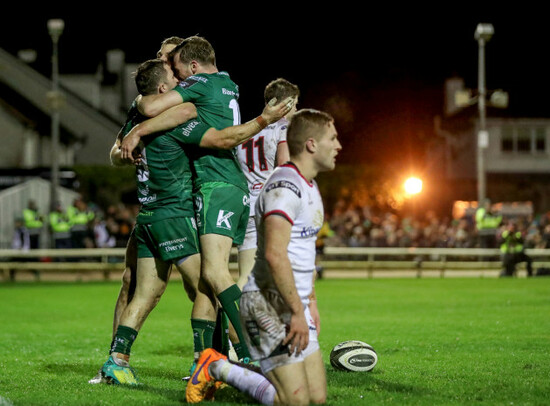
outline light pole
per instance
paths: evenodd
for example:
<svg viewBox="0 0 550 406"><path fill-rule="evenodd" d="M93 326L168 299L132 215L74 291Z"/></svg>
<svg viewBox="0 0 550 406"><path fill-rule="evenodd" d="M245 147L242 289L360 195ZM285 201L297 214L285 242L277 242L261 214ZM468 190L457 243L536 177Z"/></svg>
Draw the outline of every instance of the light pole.
<svg viewBox="0 0 550 406"><path fill-rule="evenodd" d="M486 196L485 152L485 150L488 146L488 133L486 129L486 99L487 91L485 81L485 45L490 39L494 33L493 25L481 23L477 25L474 38L478 41L478 98L479 118L480 122L477 139L477 176L478 180L477 184L478 200L478 204L481 205Z"/></svg>
<svg viewBox="0 0 550 406"><path fill-rule="evenodd" d="M61 19L51 19L47 21L48 32L51 38L53 47L52 52L52 89L48 97L50 103L51 113L51 189L50 206L53 211L58 199L59 175L59 142L60 122L59 111L61 100L59 92L58 46L58 42L64 28L64 21Z"/></svg>

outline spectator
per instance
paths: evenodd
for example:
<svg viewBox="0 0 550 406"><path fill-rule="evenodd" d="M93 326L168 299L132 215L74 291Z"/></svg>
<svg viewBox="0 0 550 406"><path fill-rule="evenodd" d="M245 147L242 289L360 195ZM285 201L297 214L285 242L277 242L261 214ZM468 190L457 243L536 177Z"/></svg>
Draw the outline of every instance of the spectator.
<svg viewBox="0 0 550 406"><path fill-rule="evenodd" d="M485 199L482 206L476 210L475 219L481 248L497 248L497 230L502 221L502 216L497 214L492 209L490 199Z"/></svg>
<svg viewBox="0 0 550 406"><path fill-rule="evenodd" d="M71 231L71 223L69 217L65 211L64 211L60 202L58 202L55 207L55 209L51 212L49 216L53 242L54 248L72 248Z"/></svg>
<svg viewBox="0 0 550 406"><path fill-rule="evenodd" d="M518 230L515 222L510 222L507 228L502 232L502 243L500 248L502 253L503 269L500 275L502 277L510 277L515 275L517 263L526 262L527 266L527 272L529 277L533 275L532 268L532 260L524 251L523 238L522 233Z"/></svg>
<svg viewBox="0 0 550 406"><path fill-rule="evenodd" d="M13 238L12 241L12 249L19 250L29 250L31 247L31 243L30 236L28 230L25 226L24 220L18 217L15 221Z"/></svg>
<svg viewBox="0 0 550 406"><path fill-rule="evenodd" d="M36 249L40 248L40 238L43 228L44 224L44 220L43 215L39 213L35 200L29 200L27 208L23 210L23 224L26 228L29 236L31 249Z"/></svg>
<svg viewBox="0 0 550 406"><path fill-rule="evenodd" d="M94 243L95 247L100 248L112 248L116 246L116 240L114 236L109 231L109 229L105 220L98 216L94 220L93 233L94 231Z"/></svg>
<svg viewBox="0 0 550 406"><path fill-rule="evenodd" d="M70 235L72 248L85 248L87 244L87 239L92 239L89 224L93 220L95 215L93 211L89 210L86 202L80 197L75 199L73 204L67 208L67 214L71 224Z"/></svg>

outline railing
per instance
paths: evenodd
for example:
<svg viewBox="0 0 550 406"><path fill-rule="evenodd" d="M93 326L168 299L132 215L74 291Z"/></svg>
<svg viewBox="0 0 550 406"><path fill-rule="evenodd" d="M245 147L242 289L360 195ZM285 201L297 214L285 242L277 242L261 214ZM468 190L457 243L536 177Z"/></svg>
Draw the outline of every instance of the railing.
<svg viewBox="0 0 550 406"><path fill-rule="evenodd" d="M388 247L372 248L326 247L320 263L324 267L327 277L362 277L371 278L377 276L406 275L413 275L417 277L428 276L437 276L442 277L446 275L459 276L498 276L503 268L500 249L462 248L398 248ZM533 269L550 267L550 249L526 249L526 254L533 258ZM519 274L525 274L525 264L518 264L517 269Z"/></svg>
<svg viewBox="0 0 550 406"><path fill-rule="evenodd" d="M497 276L502 268L501 258L499 249L441 248L361 248L327 247L319 262L323 269L323 277L329 278L344 277L355 277L368 278L388 276L411 275L418 277L427 276ZM103 273L104 278L108 279L111 273L123 272L124 266L125 248L112 248L110 249L44 249L24 251L12 250L0 250L0 272L5 280L13 279L18 272L32 272L38 275L42 272L71 273L83 273L94 271ZM550 268L550 249L527 249L526 253L533 259L533 269ZM237 271L237 250L233 248L230 259L230 269L235 275ZM525 270L524 265L518 265L518 272L523 274Z"/></svg>

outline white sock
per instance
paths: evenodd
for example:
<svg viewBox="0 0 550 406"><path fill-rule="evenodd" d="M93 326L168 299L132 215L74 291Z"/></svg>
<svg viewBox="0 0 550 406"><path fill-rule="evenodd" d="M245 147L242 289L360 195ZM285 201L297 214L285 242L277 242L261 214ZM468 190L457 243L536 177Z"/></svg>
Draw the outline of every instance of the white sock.
<svg viewBox="0 0 550 406"><path fill-rule="evenodd" d="M263 375L237 365L225 360L219 360L210 364L209 369L209 374L217 380L222 381L249 395L262 404L267 405L273 405L276 392L275 388L267 378Z"/></svg>

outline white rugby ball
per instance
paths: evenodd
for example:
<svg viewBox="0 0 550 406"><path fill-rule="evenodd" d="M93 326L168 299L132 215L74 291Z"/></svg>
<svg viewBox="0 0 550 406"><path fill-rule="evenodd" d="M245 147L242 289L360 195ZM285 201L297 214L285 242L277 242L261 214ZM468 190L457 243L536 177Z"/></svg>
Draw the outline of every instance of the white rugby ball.
<svg viewBox="0 0 550 406"><path fill-rule="evenodd" d="M330 356L331 365L337 370L345 371L362 372L371 371L377 363L378 358L375 350L368 344L364 342L356 340L349 340L337 344L332 350Z"/></svg>

